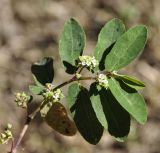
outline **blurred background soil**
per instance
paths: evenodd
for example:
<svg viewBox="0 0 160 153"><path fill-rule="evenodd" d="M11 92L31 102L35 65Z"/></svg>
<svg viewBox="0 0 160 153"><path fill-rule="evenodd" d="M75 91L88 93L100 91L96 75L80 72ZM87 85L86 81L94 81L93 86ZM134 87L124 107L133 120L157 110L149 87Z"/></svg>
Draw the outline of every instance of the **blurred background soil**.
<svg viewBox="0 0 160 153"><path fill-rule="evenodd" d="M87 44L85 50L85 54L91 54L95 46L97 40L97 36L102 26L109 20L115 17L119 18L124 21L127 28L128 28L137 24L144 24L148 27L149 33L148 41L144 51L140 58L126 68L121 71L123 73L134 76L146 83L146 88L142 93L145 97L148 108L148 122L143 126L138 125L134 120L132 120L131 131L128 140L124 143L117 142L105 132L104 135L98 145L94 146L89 144L78 134L73 137L65 137L58 134L51 129L38 117L31 125L29 130L26 134L18 153L160 153L160 12L160 0L0 0L0 126L8 122L12 123L15 136L18 135L24 123L24 119L26 114L24 110L17 108L14 102L14 93L18 91L28 91L28 85L33 83L30 68L32 63L46 56L52 56L54 59L55 75L54 84L56 85L71 77L64 73L63 67L60 61L58 50L58 43L61 31L62 31L65 21L72 17L74 17L84 27L87 37ZM10 145L0 146L0 153L6 153L9 149ZM36 99L35 106L40 102L40 99Z"/></svg>

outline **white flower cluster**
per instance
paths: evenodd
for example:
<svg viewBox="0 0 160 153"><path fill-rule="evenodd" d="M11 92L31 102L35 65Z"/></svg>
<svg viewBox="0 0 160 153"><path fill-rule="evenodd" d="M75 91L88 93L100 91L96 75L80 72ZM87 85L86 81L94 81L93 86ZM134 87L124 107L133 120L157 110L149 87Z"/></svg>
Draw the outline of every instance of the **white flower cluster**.
<svg viewBox="0 0 160 153"><path fill-rule="evenodd" d="M59 101L63 98L64 98L64 96L61 90L62 89L58 89L54 91L53 90L53 85L51 84L47 84L46 87L47 87L46 92L43 93L43 96L46 100L54 102L58 102Z"/></svg>
<svg viewBox="0 0 160 153"><path fill-rule="evenodd" d="M30 100L31 97L24 92L20 93L16 93L15 96L15 102L16 102L18 107L27 108L27 104L31 101Z"/></svg>
<svg viewBox="0 0 160 153"><path fill-rule="evenodd" d="M7 144L9 140L13 138L12 132L11 131L12 125L8 123L6 127L4 132L0 134L0 144Z"/></svg>
<svg viewBox="0 0 160 153"><path fill-rule="evenodd" d="M61 90L62 89L57 89L57 90L53 92L53 96L54 102L58 102L60 99L64 98L64 96Z"/></svg>
<svg viewBox="0 0 160 153"><path fill-rule="evenodd" d="M107 76L103 74L99 74L97 80L99 83L99 85L104 86L102 87L108 88L109 85L108 84Z"/></svg>
<svg viewBox="0 0 160 153"><path fill-rule="evenodd" d="M85 55L84 56L80 56L79 59L79 65L89 68L91 70L93 70L97 65L98 67L98 62L95 58L93 55L93 57Z"/></svg>

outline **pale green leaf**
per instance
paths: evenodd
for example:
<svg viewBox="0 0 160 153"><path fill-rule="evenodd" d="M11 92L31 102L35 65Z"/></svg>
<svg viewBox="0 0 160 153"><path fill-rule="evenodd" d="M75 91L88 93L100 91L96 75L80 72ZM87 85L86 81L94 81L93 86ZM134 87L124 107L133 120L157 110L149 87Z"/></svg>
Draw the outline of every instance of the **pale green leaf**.
<svg viewBox="0 0 160 153"><path fill-rule="evenodd" d="M109 71L118 70L126 66L134 60L142 51L146 43L147 37L147 28L143 25L139 25L130 29L119 38L108 55L107 56L105 60L105 69Z"/></svg>
<svg viewBox="0 0 160 153"><path fill-rule="evenodd" d="M82 28L76 20L72 19L71 19L65 23L64 29L61 35L59 45L59 49L61 60L64 66L67 73L72 74L75 72L76 68L76 61L81 54L82 56L83 49L84 51L85 41L85 34Z"/></svg>
<svg viewBox="0 0 160 153"><path fill-rule="evenodd" d="M97 88L97 83L92 83L90 87L90 101L91 99L92 106L95 112L98 119L102 125L105 129L108 129L108 126L105 114L103 110L103 107L101 103L101 99L100 97L99 90Z"/></svg>
<svg viewBox="0 0 160 153"><path fill-rule="evenodd" d="M34 94L38 95L42 93L45 89L45 87L43 86L29 85L29 90Z"/></svg>
<svg viewBox="0 0 160 153"><path fill-rule="evenodd" d="M102 29L101 30L98 37L98 41L96 45L96 47L94 51L94 55L96 59L100 62L99 69L101 70L105 69L103 68L104 66L104 60L108 52L111 51L109 50L111 49L107 50L112 44L116 42L116 41L125 31L125 27L121 20L120 20L116 18L113 19L106 23ZM105 57L103 57L104 55Z"/></svg>

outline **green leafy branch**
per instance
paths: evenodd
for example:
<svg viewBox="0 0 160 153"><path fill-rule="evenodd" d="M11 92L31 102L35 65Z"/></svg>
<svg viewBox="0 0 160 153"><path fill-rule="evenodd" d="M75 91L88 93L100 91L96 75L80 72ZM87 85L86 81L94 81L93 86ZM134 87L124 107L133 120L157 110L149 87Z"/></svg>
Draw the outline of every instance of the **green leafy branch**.
<svg viewBox="0 0 160 153"><path fill-rule="evenodd" d="M125 67L133 61L143 51L147 38L147 28L143 25L138 25L126 31L124 25L121 20L115 18L105 24L99 34L97 43L92 56L84 55L83 54L86 38L84 30L75 19L71 19L65 23L63 31L60 38L59 47L60 58L66 73L73 75L71 79L55 87L54 84L54 78L53 59L50 57L46 57L38 62L33 64L31 68L35 84L28 87L33 94L43 97L43 100L35 111L31 114L27 114L26 122L17 141L12 146L10 153L16 153L18 148L31 122L39 112L46 123L53 129L61 134L68 136L73 136L78 130L84 139L88 142L95 145L99 142L105 130L118 141L124 141L127 137L129 133L131 116L140 124L144 124L147 120L147 112L144 98L137 92L145 87L144 83L129 76L118 74L119 70ZM16 102L18 106L28 109L28 105L31 105L32 97L27 95L24 93L17 93L15 102ZM67 101L73 120L69 118L65 107L60 103L62 98L64 98L61 88L69 84L70 84L68 88ZM84 80L92 80L92 81L89 90L80 83ZM91 76L83 76L81 73L84 68L91 72Z"/></svg>

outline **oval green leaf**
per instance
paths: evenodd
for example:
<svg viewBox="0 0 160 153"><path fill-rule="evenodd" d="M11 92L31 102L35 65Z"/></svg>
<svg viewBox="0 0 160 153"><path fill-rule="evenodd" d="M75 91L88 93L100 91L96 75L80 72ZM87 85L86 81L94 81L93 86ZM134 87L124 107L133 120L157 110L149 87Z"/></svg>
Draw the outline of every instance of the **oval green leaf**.
<svg viewBox="0 0 160 153"><path fill-rule="evenodd" d="M144 89L145 85L144 83L132 77L124 75L121 75L117 74L116 79L119 79L123 81L124 83L132 88L134 88L136 90L140 90Z"/></svg>
<svg viewBox="0 0 160 153"><path fill-rule="evenodd" d="M118 82L115 78L110 78L109 80L108 78L109 86L109 87L112 93L116 99L124 109L130 113L140 124L144 124L146 122L147 118L147 112L145 103L144 99L135 89L131 88L128 86L123 82L119 80Z"/></svg>
<svg viewBox="0 0 160 153"><path fill-rule="evenodd" d="M119 38L110 52L107 56L105 60L105 69L109 71L118 70L126 66L134 60L142 51L146 43L147 37L147 28L143 25L139 25L130 29Z"/></svg>
<svg viewBox="0 0 160 153"><path fill-rule="evenodd" d="M43 84L43 86L47 83L52 83L54 75L53 63L53 59L49 57L46 57L44 58L38 62L34 63L31 67L31 69L35 82L38 86L42 86Z"/></svg>
<svg viewBox="0 0 160 153"><path fill-rule="evenodd" d="M99 142L102 136L103 132L103 128L99 121L98 120L94 111L92 107L89 95L89 92L84 87L80 86L77 84L72 84L69 88L68 97L70 108L73 118L78 129L80 133L86 141L90 143L95 145L96 144ZM73 95L73 91L74 93L78 93L77 96ZM77 89L77 91L74 90Z"/></svg>
<svg viewBox="0 0 160 153"><path fill-rule="evenodd" d="M70 74L73 74L75 72L76 68L76 61L82 53L84 49L85 43L85 38L86 40L85 34L82 28L76 20L72 19L71 19L65 23L64 29L61 35L59 45L59 49L61 60L65 68L65 71Z"/></svg>
<svg viewBox="0 0 160 153"><path fill-rule="evenodd" d="M98 36L98 41L96 45L96 47L94 51L94 55L96 59L100 62L99 67L100 70L103 70L104 68L104 61L107 55L111 49L108 49L112 44L116 42L119 37L125 32L125 27L122 21L116 18L113 19L106 23L102 29L101 30Z"/></svg>

